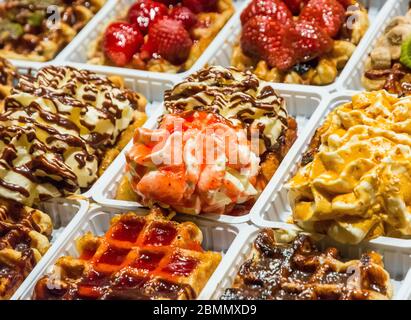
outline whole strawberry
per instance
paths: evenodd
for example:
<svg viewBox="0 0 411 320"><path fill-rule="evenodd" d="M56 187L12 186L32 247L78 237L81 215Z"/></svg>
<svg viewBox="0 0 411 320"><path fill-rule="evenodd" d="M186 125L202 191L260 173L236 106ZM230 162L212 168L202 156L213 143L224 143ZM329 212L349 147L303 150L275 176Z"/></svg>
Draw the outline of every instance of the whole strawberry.
<svg viewBox="0 0 411 320"><path fill-rule="evenodd" d="M191 29L197 22L198 21L197 17L190 9L186 7L179 6L174 8L173 8L170 14L170 17L175 20L181 21L187 30Z"/></svg>
<svg viewBox="0 0 411 320"><path fill-rule="evenodd" d="M166 17L153 24L149 31L147 43L143 46L141 55L144 60L156 53L173 64L178 65L185 62L189 55L193 43L188 32L181 21L174 20Z"/></svg>
<svg viewBox="0 0 411 320"><path fill-rule="evenodd" d="M168 14L168 9L163 3L157 2L150 0L139 0L131 6L128 12L128 20L130 23L137 24L142 32L145 34L147 33L149 28L156 20L160 19Z"/></svg>
<svg viewBox="0 0 411 320"><path fill-rule="evenodd" d="M307 4L309 0L283 0L283 1L291 11L294 15L298 15L303 7Z"/></svg>
<svg viewBox="0 0 411 320"><path fill-rule="evenodd" d="M253 0L246 8L242 13L240 18L243 26L252 18L256 16L266 16L277 20L282 23L289 23L293 17L290 11L287 7L282 0Z"/></svg>
<svg viewBox="0 0 411 320"><path fill-rule="evenodd" d="M299 62L306 62L323 55L329 52L333 49L333 39L329 36L325 30L309 22L305 21L299 21L295 23L295 28L297 32L297 40L295 44L296 52L299 52L298 58Z"/></svg>
<svg viewBox="0 0 411 320"><path fill-rule="evenodd" d="M265 60L270 67L275 67L281 70L286 70L292 67L296 62L296 54L293 45L296 40L296 34L295 30L291 24L285 25L279 21L265 16L255 16L248 21L244 26L240 41L243 52L247 55L255 58Z"/></svg>
<svg viewBox="0 0 411 320"><path fill-rule="evenodd" d="M117 66L122 67L129 63L132 59L134 54L138 52L142 45L144 41L143 37L137 26L128 23L122 22L114 22L108 26L105 32L103 40L103 50L106 57Z"/></svg>
<svg viewBox="0 0 411 320"><path fill-rule="evenodd" d="M217 4L218 0L182 0L182 5L188 8L193 12L197 14L198 13L204 12L215 11L217 10Z"/></svg>
<svg viewBox="0 0 411 320"><path fill-rule="evenodd" d="M308 4L304 7L299 17L299 21L308 21L318 26L323 28L331 37L335 37L338 33L345 19L345 10L343 6L336 0L310 0Z"/></svg>

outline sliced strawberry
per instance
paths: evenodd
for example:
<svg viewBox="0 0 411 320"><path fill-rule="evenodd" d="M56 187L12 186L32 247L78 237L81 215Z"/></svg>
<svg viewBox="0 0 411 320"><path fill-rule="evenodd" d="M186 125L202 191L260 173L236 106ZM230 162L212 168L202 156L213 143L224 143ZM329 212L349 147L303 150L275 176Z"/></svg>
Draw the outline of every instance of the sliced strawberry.
<svg viewBox="0 0 411 320"><path fill-rule="evenodd" d="M172 19L177 20L182 22L187 30L191 29L197 22L198 20L196 15L188 8L179 6L172 9L170 16Z"/></svg>
<svg viewBox="0 0 411 320"><path fill-rule="evenodd" d="M242 13L240 18L243 26L247 21L256 16L265 16L270 17L279 21L283 23L288 23L292 21L293 17L290 11L286 5L280 0L253 0L246 8Z"/></svg>
<svg viewBox="0 0 411 320"><path fill-rule="evenodd" d="M295 25L296 30L298 35L297 34L296 50L299 54L298 58L299 62L305 62L311 60L331 51L333 48L333 40L327 33L324 29L317 26L312 23L305 21L298 21Z"/></svg>
<svg viewBox="0 0 411 320"><path fill-rule="evenodd" d="M299 17L299 20L312 22L312 23L325 29L331 37L335 37L338 33L344 21L345 17L345 10L343 6L336 0L310 0L308 4L304 7Z"/></svg>
<svg viewBox="0 0 411 320"><path fill-rule="evenodd" d="M298 15L302 9L308 2L310 0L283 0L283 1L291 11L294 15Z"/></svg>
<svg viewBox="0 0 411 320"><path fill-rule="evenodd" d="M217 0L182 0L182 5L188 8L195 13L207 12L212 11L216 11L217 9Z"/></svg>
<svg viewBox="0 0 411 320"><path fill-rule="evenodd" d="M139 30L137 26L129 23L121 22L116 22L109 25L105 32L103 40L103 50L107 58L112 61L115 65L120 66L124 66L132 60L134 54L138 52L144 41L143 36Z"/></svg>
<svg viewBox="0 0 411 320"><path fill-rule="evenodd" d="M295 51L293 45L296 40L296 34L295 30L291 24L284 24L277 20L274 20L265 16L255 16L248 21L244 26L240 41L243 52L252 57L265 60L270 67L276 67L281 70L285 70L291 68L296 62Z"/></svg>
<svg viewBox="0 0 411 320"><path fill-rule="evenodd" d="M193 43L188 32L184 27L183 22L167 18L163 18L152 25L149 31L147 42L142 49L141 57L146 58L154 53L158 54L170 62L177 65L185 62L189 55Z"/></svg>
<svg viewBox="0 0 411 320"><path fill-rule="evenodd" d="M160 19L168 14L168 8L162 3L157 2L150 0L139 0L131 6L128 12L128 20L130 23L137 24L142 32L145 34L147 33L149 28L155 21Z"/></svg>

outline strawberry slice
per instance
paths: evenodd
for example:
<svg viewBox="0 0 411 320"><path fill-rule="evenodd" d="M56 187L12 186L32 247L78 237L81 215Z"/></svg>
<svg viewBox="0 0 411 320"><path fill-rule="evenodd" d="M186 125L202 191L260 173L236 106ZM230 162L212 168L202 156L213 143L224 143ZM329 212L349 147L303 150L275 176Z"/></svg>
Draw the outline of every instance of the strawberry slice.
<svg viewBox="0 0 411 320"><path fill-rule="evenodd" d="M192 11L197 14L197 13L215 11L217 10L217 0L182 0L182 5L188 8Z"/></svg>
<svg viewBox="0 0 411 320"><path fill-rule="evenodd" d="M338 33L341 27L344 22L345 16L345 10L343 6L336 0L310 0L308 4L304 7L299 17L299 21L308 21L312 23L325 29L328 34L332 37L335 37Z"/></svg>
<svg viewBox="0 0 411 320"><path fill-rule="evenodd" d="M288 23L292 21L293 17L290 11L283 1L279 0L253 0L246 8L242 13L240 18L243 26L252 18L256 16L266 16L272 18L281 22L282 23Z"/></svg>
<svg viewBox="0 0 411 320"><path fill-rule="evenodd" d="M333 48L333 39L329 36L325 30L317 26L312 23L305 21L299 21L295 24L295 28L297 32L296 52L298 52L299 56L298 58L299 62L305 62L311 60L331 51Z"/></svg>
<svg viewBox="0 0 411 320"><path fill-rule="evenodd" d="M191 29L196 24L198 20L196 15L188 8L179 6L172 9L171 14L170 12L170 17L175 20L181 21L187 30Z"/></svg>
<svg viewBox="0 0 411 320"><path fill-rule="evenodd" d="M129 23L121 22L114 22L108 26L105 32L103 40L103 50L106 57L117 66L124 66L129 63L132 59L134 54L138 52L142 45L144 41L143 36L137 26Z"/></svg>
<svg viewBox="0 0 411 320"><path fill-rule="evenodd" d="M283 1L291 11L294 15L298 15L302 9L308 2L310 0L283 0Z"/></svg>
<svg viewBox="0 0 411 320"><path fill-rule="evenodd" d="M262 59L266 61L270 67L276 67L280 70L287 70L297 63L297 58L295 53L294 44L297 39L296 36L296 32L291 23L286 25L277 20L275 20L265 16L255 16L248 21L244 26L240 41L242 49L245 54L258 59Z"/></svg>
<svg viewBox="0 0 411 320"><path fill-rule="evenodd" d="M185 62L189 55L193 42L188 32L184 27L182 22L166 17L155 22L149 30L147 43L143 46L141 54L142 59L149 59L154 54L158 54L173 64L178 65Z"/></svg>
<svg viewBox="0 0 411 320"><path fill-rule="evenodd" d="M150 27L155 21L160 19L168 14L168 8L162 3L157 2L149 0L139 0L131 6L128 12L128 22L138 25L143 34L147 33Z"/></svg>

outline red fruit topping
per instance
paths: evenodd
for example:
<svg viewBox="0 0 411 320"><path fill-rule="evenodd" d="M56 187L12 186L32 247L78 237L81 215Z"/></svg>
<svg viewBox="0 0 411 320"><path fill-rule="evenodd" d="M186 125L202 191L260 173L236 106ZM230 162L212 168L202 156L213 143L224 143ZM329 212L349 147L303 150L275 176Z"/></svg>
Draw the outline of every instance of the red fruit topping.
<svg viewBox="0 0 411 320"><path fill-rule="evenodd" d="M339 4L340 3L346 8L352 5L355 5L355 1L353 0L338 0Z"/></svg>
<svg viewBox="0 0 411 320"><path fill-rule="evenodd" d="M188 8L195 13L214 11L217 9L217 0L182 0L182 5Z"/></svg>
<svg viewBox="0 0 411 320"><path fill-rule="evenodd" d="M286 25L277 20L274 20L264 16L256 16L248 21L243 28L241 39L241 46L244 53L255 58L265 60L270 67L276 67L281 70L285 70L290 68L297 63L293 45L297 39L295 30L290 23Z"/></svg>
<svg viewBox="0 0 411 320"><path fill-rule="evenodd" d="M283 0L283 1L291 11L294 15L298 15L302 9L308 2L310 0Z"/></svg>
<svg viewBox="0 0 411 320"><path fill-rule="evenodd" d="M327 34L325 30L309 22L305 21L298 21L295 26L298 36L296 44L296 50L299 54L299 62L303 62L311 60L320 56L332 50L333 48L333 39Z"/></svg>
<svg viewBox="0 0 411 320"><path fill-rule="evenodd" d="M303 9L299 17L299 20L303 20L311 22L316 25L323 28L332 37L337 35L344 21L345 17L345 10L343 6L336 0L311 0Z"/></svg>
<svg viewBox="0 0 411 320"><path fill-rule="evenodd" d="M293 17L290 11L284 3L280 0L253 0L246 8L241 15L241 21L243 26L252 18L256 16L266 16L277 20L282 23L287 23L291 22Z"/></svg>
<svg viewBox="0 0 411 320"><path fill-rule="evenodd" d="M176 7L170 12L170 17L175 20L181 21L184 25L186 29L190 29L196 24L198 20L197 17L189 8L185 7Z"/></svg>
<svg viewBox="0 0 411 320"><path fill-rule="evenodd" d="M193 43L188 32L184 27L182 22L168 18L163 18L155 23L150 29L148 35L148 40L141 51L142 58L147 58L154 53L161 55L165 59L174 64L180 64L186 61L189 55Z"/></svg>
<svg viewBox="0 0 411 320"><path fill-rule="evenodd" d="M139 51L144 41L143 37L137 26L128 23L122 22L116 22L109 25L104 35L103 42L103 49L106 57L112 61L115 65L120 66L124 66L132 60L134 54Z"/></svg>
<svg viewBox="0 0 411 320"><path fill-rule="evenodd" d="M168 14L168 8L162 3L156 2L149 0L138 0L135 4L131 6L128 12L128 20L130 23L137 24L142 32L145 34L147 33L150 26L156 21L160 19Z"/></svg>

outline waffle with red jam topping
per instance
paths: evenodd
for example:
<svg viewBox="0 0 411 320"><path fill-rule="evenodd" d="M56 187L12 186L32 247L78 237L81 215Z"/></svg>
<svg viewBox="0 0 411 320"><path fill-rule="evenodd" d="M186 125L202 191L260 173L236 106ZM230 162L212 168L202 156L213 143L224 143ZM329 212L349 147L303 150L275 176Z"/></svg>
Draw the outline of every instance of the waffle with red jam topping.
<svg viewBox="0 0 411 320"><path fill-rule="evenodd" d="M9 299L21 284L50 246L49 240L52 230L52 225L50 217L40 211L23 206L15 202L4 200L0 198L0 300Z"/></svg>
<svg viewBox="0 0 411 320"><path fill-rule="evenodd" d="M92 45L89 52L89 62L94 64L107 65L160 72L176 73L185 71L191 68L218 33L224 26L234 12L233 0L160 1L146 0L138 0L129 8L127 12L109 25L104 32Z"/></svg>
<svg viewBox="0 0 411 320"><path fill-rule="evenodd" d="M170 220L170 216L166 217L160 209L155 208L146 216L140 216L132 212L113 217L109 231L101 238L88 233L77 240L77 248L79 252L79 258L65 257L58 259L51 274L45 276L38 281L35 287L33 298L43 300L102 299L100 300L121 299L139 300L144 299L195 299L199 294L218 265L222 256L218 253L204 251L201 246L202 234L199 228L191 222L178 223Z"/></svg>
<svg viewBox="0 0 411 320"><path fill-rule="evenodd" d="M107 0L74 0L70 1L58 0L7 0L0 3L0 55L5 58L14 59L37 61L41 62L51 60L60 52L93 17L100 9Z"/></svg>
<svg viewBox="0 0 411 320"><path fill-rule="evenodd" d="M312 240L308 235L302 234L297 235L294 239L290 240L289 235L285 235L270 229L260 231L255 241L251 257L241 266L232 288L227 289L220 299L225 300L261 299L266 300L371 300L390 299L392 295L390 276L384 268L381 256L376 252L364 253L359 260L353 260L345 262L340 261L338 250L332 247L321 251L313 244Z"/></svg>
<svg viewBox="0 0 411 320"><path fill-rule="evenodd" d="M241 70L250 69L260 78L267 81L315 85L325 85L333 83L350 58L369 26L367 10L357 2L352 0L253 0L241 14L242 31L239 43L234 47L231 61L231 65Z"/></svg>

